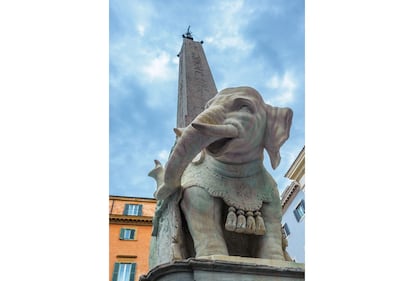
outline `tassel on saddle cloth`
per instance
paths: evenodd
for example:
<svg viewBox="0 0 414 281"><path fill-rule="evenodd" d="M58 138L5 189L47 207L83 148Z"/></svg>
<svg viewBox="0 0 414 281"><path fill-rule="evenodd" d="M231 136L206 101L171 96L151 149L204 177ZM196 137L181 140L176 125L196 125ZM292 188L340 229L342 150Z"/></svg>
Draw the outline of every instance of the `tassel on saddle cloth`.
<svg viewBox="0 0 414 281"><path fill-rule="evenodd" d="M246 213L242 210L237 210L237 217L236 214L236 209L233 207L229 207L227 216L225 224L225 228L227 231L231 231L239 233L260 235L264 235L266 231L263 219L261 216L261 212L257 211L253 213L252 211L247 211Z"/></svg>

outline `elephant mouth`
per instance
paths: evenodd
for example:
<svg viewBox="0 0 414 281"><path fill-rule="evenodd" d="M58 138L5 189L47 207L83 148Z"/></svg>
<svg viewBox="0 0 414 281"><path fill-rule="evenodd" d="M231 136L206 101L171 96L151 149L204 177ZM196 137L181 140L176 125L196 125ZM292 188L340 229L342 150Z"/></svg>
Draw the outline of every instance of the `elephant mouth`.
<svg viewBox="0 0 414 281"><path fill-rule="evenodd" d="M221 153L225 151L226 147L228 147L229 144L233 138L222 138L212 143L206 147L207 151L215 156L217 156L221 154Z"/></svg>
<svg viewBox="0 0 414 281"><path fill-rule="evenodd" d="M232 140L239 137L239 130L236 125L232 124L227 124L221 125L193 122L192 125L195 129L205 136L206 136L206 142L204 147L208 152L214 156L218 156L222 154L227 148Z"/></svg>

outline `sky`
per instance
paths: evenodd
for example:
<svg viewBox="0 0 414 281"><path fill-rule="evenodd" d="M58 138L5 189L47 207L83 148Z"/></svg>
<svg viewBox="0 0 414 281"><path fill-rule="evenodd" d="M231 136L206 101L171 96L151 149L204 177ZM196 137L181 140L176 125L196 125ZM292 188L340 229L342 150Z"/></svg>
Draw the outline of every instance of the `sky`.
<svg viewBox="0 0 414 281"><path fill-rule="evenodd" d="M182 36L189 26L195 41L203 41L203 47L218 91L228 87L250 86L258 90L268 104L280 107L290 107L294 113L290 136L281 149L281 161L276 170L272 169L266 153L265 166L277 182L280 192L291 182L284 175L305 144L305 119L304 115L305 87L304 59L305 51L304 0L276 1L272 0L252 1L234 0L218 1L118 1L110 0L109 5L109 142L110 149L109 170L109 195L152 197L156 186L154 179L149 177L148 173L154 166L154 158L165 164L175 139L173 129L176 125L177 98L178 92L178 54L182 44Z"/></svg>

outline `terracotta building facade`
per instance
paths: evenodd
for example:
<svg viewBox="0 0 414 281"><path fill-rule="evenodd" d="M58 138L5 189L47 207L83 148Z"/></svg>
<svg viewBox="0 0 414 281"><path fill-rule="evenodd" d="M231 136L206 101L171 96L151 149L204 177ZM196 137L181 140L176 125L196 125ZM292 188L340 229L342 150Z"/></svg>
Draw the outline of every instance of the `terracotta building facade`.
<svg viewBox="0 0 414 281"><path fill-rule="evenodd" d="M123 280L128 281L135 281L139 280L139 276L147 273L149 269L148 263L152 228L152 219L154 215L157 200L149 198L130 197L120 196L109 196L109 197L109 281Z"/></svg>

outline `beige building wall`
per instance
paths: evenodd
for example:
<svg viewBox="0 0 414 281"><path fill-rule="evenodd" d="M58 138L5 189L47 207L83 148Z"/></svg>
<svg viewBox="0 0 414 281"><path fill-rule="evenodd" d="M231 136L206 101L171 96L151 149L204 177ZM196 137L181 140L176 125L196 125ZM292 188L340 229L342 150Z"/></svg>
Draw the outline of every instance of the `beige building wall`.
<svg viewBox="0 0 414 281"><path fill-rule="evenodd" d="M287 238L288 244L287 250L292 259L293 259L297 262L305 263L305 148L304 146L284 176L291 180L291 184L283 191L281 196L282 206L282 224L284 232Z"/></svg>

